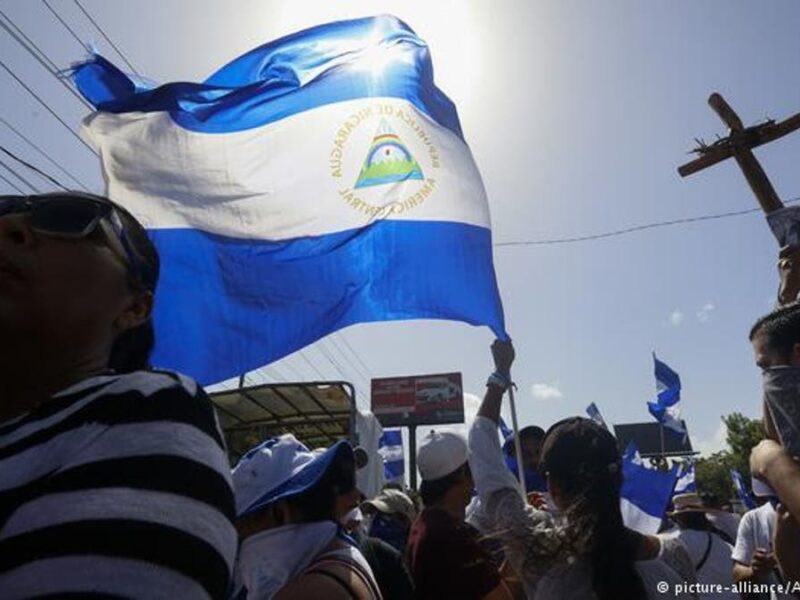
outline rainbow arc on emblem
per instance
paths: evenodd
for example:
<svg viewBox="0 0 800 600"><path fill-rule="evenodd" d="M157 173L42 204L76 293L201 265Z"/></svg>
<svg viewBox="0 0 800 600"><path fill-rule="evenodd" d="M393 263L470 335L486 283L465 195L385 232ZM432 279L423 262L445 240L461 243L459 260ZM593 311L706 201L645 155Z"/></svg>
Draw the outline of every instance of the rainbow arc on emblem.
<svg viewBox="0 0 800 600"><path fill-rule="evenodd" d="M355 189L411 180L425 180L419 164L385 119L382 119L374 136L355 185Z"/></svg>

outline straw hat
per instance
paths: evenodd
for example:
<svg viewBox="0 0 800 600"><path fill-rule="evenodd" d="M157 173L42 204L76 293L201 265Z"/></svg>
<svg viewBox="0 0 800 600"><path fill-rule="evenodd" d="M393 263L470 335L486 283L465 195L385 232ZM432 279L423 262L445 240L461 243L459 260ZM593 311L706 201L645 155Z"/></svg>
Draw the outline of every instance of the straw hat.
<svg viewBox="0 0 800 600"><path fill-rule="evenodd" d="M669 517L677 515L694 512L702 512L706 513L719 512L718 510L706 507L701 498L697 493L676 494L672 499L674 510L667 513Z"/></svg>

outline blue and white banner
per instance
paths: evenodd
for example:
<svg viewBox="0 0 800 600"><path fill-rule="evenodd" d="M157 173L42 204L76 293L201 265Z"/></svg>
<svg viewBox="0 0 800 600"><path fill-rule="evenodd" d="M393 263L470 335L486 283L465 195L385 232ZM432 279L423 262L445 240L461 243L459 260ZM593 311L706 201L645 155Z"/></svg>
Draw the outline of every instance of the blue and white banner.
<svg viewBox="0 0 800 600"><path fill-rule="evenodd" d="M695 465L693 461L684 465L681 470L674 490L673 495L688 493L697 492L697 489L695 477Z"/></svg>
<svg viewBox="0 0 800 600"><path fill-rule="evenodd" d="M677 480L678 473L677 466L669 471L662 471L645 466L634 443L631 442L623 455L623 474L624 478L621 494L620 505L624 523L628 527L643 534L650 535L658 532Z"/></svg>
<svg viewBox="0 0 800 600"><path fill-rule="evenodd" d="M732 469L730 471L734 487L740 500L747 510L751 510L757 507L757 504L747 487L741 474L737 469Z"/></svg>
<svg viewBox="0 0 800 600"><path fill-rule="evenodd" d="M383 434L380 439L378 452L382 459L384 465L385 479L388 481L398 480L402 481L405 473L405 468L404 451L401 430L396 429L394 430L384 430Z"/></svg>
<svg viewBox="0 0 800 600"><path fill-rule="evenodd" d="M681 382L677 373L664 363L658 360L655 354L653 354L657 392L657 398L655 402L648 402L648 409L655 419L667 429L684 437L688 434L681 421L680 414L680 402Z"/></svg>
<svg viewBox="0 0 800 600"><path fill-rule="evenodd" d="M157 341L153 364L189 373L204 385L244 373L289 354L338 329L359 322L423 318L459 320L475 325L488 325L499 338L507 339L493 265L488 202L479 172L463 136L454 104L435 86L428 46L397 18L385 16L328 24L298 32L250 51L226 65L202 83L169 83L156 88L141 87L100 55L74 68L73 78L80 91L98 110L84 121L82 133L100 154L109 197L128 208L148 229L163 259L155 310Z"/></svg>
<svg viewBox="0 0 800 600"><path fill-rule="evenodd" d="M608 431L608 427L599 410L596 404L593 402L586 408L586 412L589 417L599 425L603 427Z"/></svg>

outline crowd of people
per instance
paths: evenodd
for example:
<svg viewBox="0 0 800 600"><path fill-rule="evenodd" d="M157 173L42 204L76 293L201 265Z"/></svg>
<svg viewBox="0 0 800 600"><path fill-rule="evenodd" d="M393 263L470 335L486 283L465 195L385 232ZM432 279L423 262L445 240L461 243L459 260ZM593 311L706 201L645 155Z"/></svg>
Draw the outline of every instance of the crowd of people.
<svg viewBox="0 0 800 600"><path fill-rule="evenodd" d="M159 256L140 223L127 211L104 197L76 192L0 197L0 502L0 598L71 597L290 599L569 599L615 600L672 597L800 598L800 587L782 592L757 586L800 581L800 467L797 460L800 396L800 304L789 303L757 321L750 334L757 365L764 371L764 439L751 452L751 472L764 486L761 505L738 518L716 501L695 493L676 495L658 535L643 535L626 527L619 506L624 469L616 438L593 420L574 416L544 429L532 425L519 430L522 464L516 463L513 440L499 438L500 410L516 353L510 342L496 341L491 348L496 370L489 376L482 405L466 436L434 430L418 445L417 460L421 481L418 493L391 482L373 498L364 498L356 483L359 453L345 440L326 448L309 448L290 434L266 440L247 452L231 470L214 408L200 386L182 375L151 369L147 361L154 342L151 314L159 273ZM753 584L740 595L733 584ZM524 472L527 490L521 491L519 472Z"/></svg>

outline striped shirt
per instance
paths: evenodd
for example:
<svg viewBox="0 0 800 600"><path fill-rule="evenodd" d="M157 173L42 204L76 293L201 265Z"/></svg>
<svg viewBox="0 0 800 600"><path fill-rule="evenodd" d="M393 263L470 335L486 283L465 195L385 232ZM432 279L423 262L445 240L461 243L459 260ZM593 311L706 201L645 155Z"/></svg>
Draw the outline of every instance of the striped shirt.
<svg viewBox="0 0 800 600"><path fill-rule="evenodd" d="M0 598L7 599L66 594L78 597L173 598L224 598L229 584L237 545L230 471L216 416L207 395L192 381L173 373L143 371L124 375L106 375L89 378L57 394L31 412L0 424Z"/></svg>

